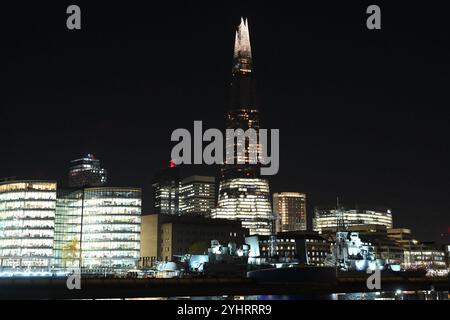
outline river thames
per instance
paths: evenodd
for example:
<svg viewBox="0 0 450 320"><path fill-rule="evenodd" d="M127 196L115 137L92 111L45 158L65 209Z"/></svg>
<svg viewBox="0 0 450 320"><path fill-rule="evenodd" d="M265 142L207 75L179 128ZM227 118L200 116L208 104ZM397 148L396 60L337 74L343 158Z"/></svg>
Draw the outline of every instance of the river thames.
<svg viewBox="0 0 450 320"><path fill-rule="evenodd" d="M319 294L303 295L259 295L237 296L209 296L175 297L163 297L139 298L125 299L128 300L198 300L239 300L262 301L287 300L450 300L450 295L449 291L406 291L398 290L396 291L368 292L346 293Z"/></svg>

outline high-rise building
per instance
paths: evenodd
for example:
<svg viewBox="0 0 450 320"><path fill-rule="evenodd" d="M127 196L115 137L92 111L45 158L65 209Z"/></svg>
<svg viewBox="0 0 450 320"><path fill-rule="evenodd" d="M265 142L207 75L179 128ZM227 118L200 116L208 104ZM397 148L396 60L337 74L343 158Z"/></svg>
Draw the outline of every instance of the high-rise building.
<svg viewBox="0 0 450 320"><path fill-rule="evenodd" d="M153 194L154 214L179 214L179 195L180 175L179 168L175 165L174 161L170 161L168 168L165 168L156 174L153 180L152 186L153 188Z"/></svg>
<svg viewBox="0 0 450 320"><path fill-rule="evenodd" d="M393 228L393 222L391 210L386 208L360 207L349 209L343 208L339 210L331 206L316 206L314 210L313 227L314 231L322 232L322 229L327 228L334 228L336 229L341 219L346 226L363 225L383 225L387 228Z"/></svg>
<svg viewBox="0 0 450 320"><path fill-rule="evenodd" d="M107 171L101 167L100 160L96 159L92 154L88 154L88 155L82 158L71 161L71 165L69 171L68 183L69 187L79 188L100 186L104 186L107 181Z"/></svg>
<svg viewBox="0 0 450 320"><path fill-rule="evenodd" d="M239 146L235 139L227 139L226 144L227 159L233 159L233 163L227 162L222 166L217 208L212 211L212 217L225 219L240 220L245 228L249 229L251 234L270 235L273 231L273 217L270 199L269 181L261 178L259 172L261 163L250 163L251 150L249 141L245 140L244 154L239 156L235 149ZM230 111L228 111L226 125L227 129L241 129L245 131L251 128L256 130L260 128L258 108L256 108L255 81L253 74L252 59L248 23L242 19L236 34L234 52L234 62L232 70ZM259 144L255 147L259 154L262 150Z"/></svg>
<svg viewBox="0 0 450 320"><path fill-rule="evenodd" d="M179 195L179 210L181 215L194 214L202 215L206 217L210 216L212 210L215 206L215 178L210 176L193 175L184 179L180 182Z"/></svg>
<svg viewBox="0 0 450 320"><path fill-rule="evenodd" d="M219 200L217 208L212 211L212 218L237 220L241 221L243 227L249 229L250 234L268 235L272 233L272 212L269 198L270 194L267 180L261 179L251 179L238 178L234 179L229 179L221 182L219 193Z"/></svg>
<svg viewBox="0 0 450 320"><path fill-rule="evenodd" d="M54 240L54 231L56 200L56 190L57 186L56 182L48 181L9 181L0 183L0 269L38 271L48 271L52 261Z"/></svg>
<svg viewBox="0 0 450 320"><path fill-rule="evenodd" d="M306 195L298 192L282 192L282 193L273 193L273 207L276 218L276 232L303 231L307 230L306 203Z"/></svg>
<svg viewBox="0 0 450 320"><path fill-rule="evenodd" d="M59 192L56 212L55 231L54 264L58 267L76 267L80 266L87 269L101 268L114 269L136 268L140 253L141 194L141 190L137 188L126 188L99 187Z"/></svg>

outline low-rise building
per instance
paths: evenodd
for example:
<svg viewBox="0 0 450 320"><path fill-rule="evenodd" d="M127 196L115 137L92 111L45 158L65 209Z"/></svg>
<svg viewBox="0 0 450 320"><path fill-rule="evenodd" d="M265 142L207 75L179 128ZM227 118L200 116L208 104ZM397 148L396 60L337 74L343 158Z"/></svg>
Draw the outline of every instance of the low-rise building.
<svg viewBox="0 0 450 320"><path fill-rule="evenodd" d="M330 243L322 236L315 232L297 231L291 232L283 232L279 233L275 236L267 236L255 235L246 237L246 244L250 245L249 263L261 264L264 263L298 263L308 265L323 266L325 258L330 252Z"/></svg>
<svg viewBox="0 0 450 320"><path fill-rule="evenodd" d="M221 243L225 244L232 242L239 246L245 243L245 237L248 233L247 229L243 228L240 221L221 219L213 219L200 216L188 216L166 215L151 214L142 216L141 225L142 234L141 245L141 265L146 266L152 265L154 261L172 261L175 256L180 256L186 254L202 254L206 252L209 247L212 240L217 240Z"/></svg>
<svg viewBox="0 0 450 320"><path fill-rule="evenodd" d="M411 234L411 230L404 228L397 228L395 229L388 229L387 232L388 237L396 241L404 250L404 260L402 266L406 269L423 269L427 270L431 273L439 273L447 269L447 265L445 249L443 246L433 242L425 242L414 239Z"/></svg>

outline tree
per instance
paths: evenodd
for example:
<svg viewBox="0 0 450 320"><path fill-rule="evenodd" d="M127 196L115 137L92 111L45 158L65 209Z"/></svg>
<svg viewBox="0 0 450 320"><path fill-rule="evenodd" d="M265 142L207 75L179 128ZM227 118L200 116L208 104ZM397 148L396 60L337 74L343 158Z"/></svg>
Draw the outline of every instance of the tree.
<svg viewBox="0 0 450 320"><path fill-rule="evenodd" d="M68 261L70 266L73 266L74 262L74 261L79 260L79 241L75 238L74 237L71 241L63 246L63 263L64 267L67 267Z"/></svg>

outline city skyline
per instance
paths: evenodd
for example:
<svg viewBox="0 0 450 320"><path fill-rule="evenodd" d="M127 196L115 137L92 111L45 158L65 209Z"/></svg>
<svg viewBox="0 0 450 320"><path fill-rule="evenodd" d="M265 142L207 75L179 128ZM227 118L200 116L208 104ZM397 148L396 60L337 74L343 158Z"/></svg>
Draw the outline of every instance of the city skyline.
<svg viewBox="0 0 450 320"><path fill-rule="evenodd" d="M259 9L248 13L259 81L257 87L264 127L281 128L281 158L279 175L270 178L272 192L295 191L308 194L308 216L312 216L312 206L334 202L337 195L345 204L366 203L392 207L395 226L412 228L419 238L438 240L441 233L448 232L448 164L449 152L446 140L448 113L433 110L446 101L444 73L449 68L445 58L449 46L441 41L441 33L426 34L436 25L431 22L421 26L417 37L433 49L429 53L403 28L387 14L388 29L377 35L363 32L355 18L345 22L333 17L332 9L340 13L345 10L333 7L323 11L309 5L310 11L332 18L321 26L309 16L299 23ZM167 164L170 153L170 132L176 128L189 126L196 119L204 120L211 127L223 127L223 119L228 103L229 66L234 29L243 13L236 11L184 18L179 11L162 35L153 31L165 20L156 18L131 23L132 17L126 14L125 24L108 32L88 15L86 29L79 35L67 34L63 28L52 31L53 18L42 22L42 30L29 32L27 23L16 26L15 32L5 34L7 47L16 55L6 68L7 81L6 102L0 110L4 123L0 130L5 142L0 177L16 176L20 179L64 179L69 161L85 153L95 153L107 170L111 185L135 186L144 188L145 213L151 211L151 177ZM155 45L166 48L163 65L159 66L158 55L151 53ZM431 112L415 111L411 107L426 104ZM20 48L32 48L43 55L33 56ZM340 42L350 46L333 52ZM337 31L330 30L330 24L339 21ZM278 60L280 55L287 58L289 66ZM414 51L413 57L403 57L402 53ZM118 7L108 9L117 17ZM378 56L387 57L382 63L377 61ZM417 58L425 65L414 65ZM143 31L131 33L139 26ZM216 169L205 169L214 175ZM405 112L394 107L407 107ZM182 98L171 96L174 91ZM415 74L408 69L415 66ZM319 29L307 28L308 24Z"/></svg>

